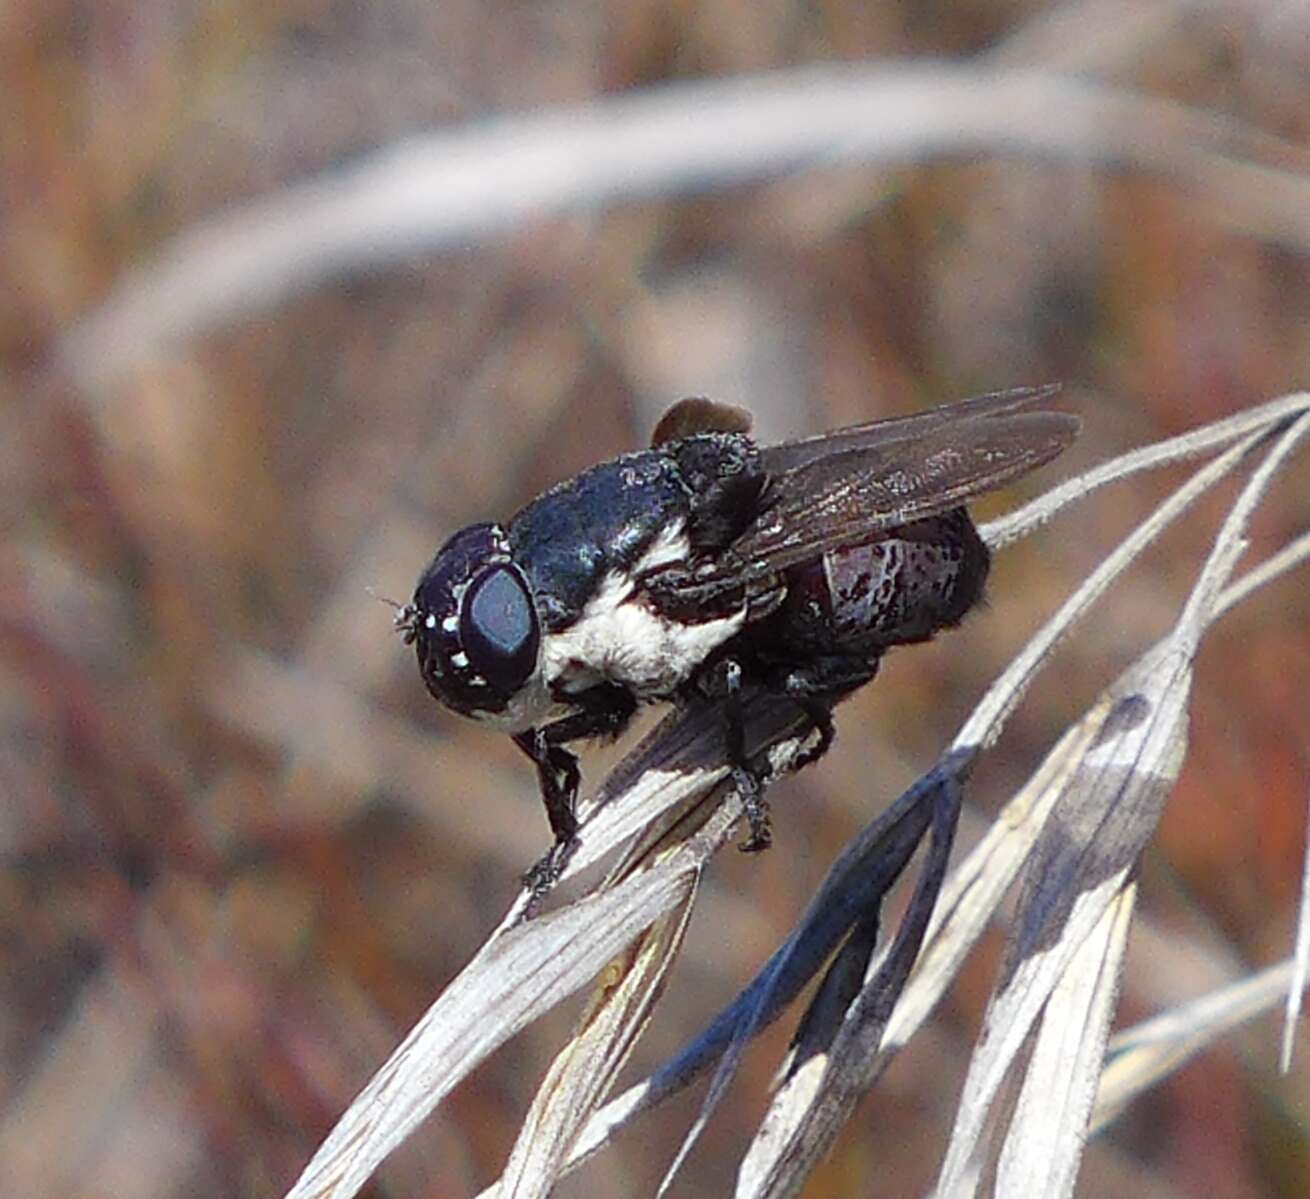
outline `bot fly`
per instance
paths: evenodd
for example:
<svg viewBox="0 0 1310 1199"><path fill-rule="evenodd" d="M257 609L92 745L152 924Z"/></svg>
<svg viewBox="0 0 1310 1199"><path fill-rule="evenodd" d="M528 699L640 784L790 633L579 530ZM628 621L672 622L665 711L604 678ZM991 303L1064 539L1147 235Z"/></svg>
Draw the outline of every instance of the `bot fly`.
<svg viewBox="0 0 1310 1199"><path fill-rule="evenodd" d="M448 539L421 575L412 600L396 618L431 694L448 708L506 730L535 765L555 845L527 877L539 893L558 877L576 833L577 757L564 746L587 737L618 735L643 703L721 695L727 755L750 822L749 848L762 848L770 840L761 777L746 760L737 695L744 681L793 699L818 732L817 744L796 765L821 757L833 738L833 704L873 678L888 648L927 640L961 621L981 597L991 560L963 503L1051 461L1074 441L1079 421L1067 414L1035 409L1057 389L1046 387L984 395L909 417L883 420L770 447L755 444L746 412L698 398L678 402L660 419L650 448L601 463L550 489L504 523L474 523Z"/></svg>

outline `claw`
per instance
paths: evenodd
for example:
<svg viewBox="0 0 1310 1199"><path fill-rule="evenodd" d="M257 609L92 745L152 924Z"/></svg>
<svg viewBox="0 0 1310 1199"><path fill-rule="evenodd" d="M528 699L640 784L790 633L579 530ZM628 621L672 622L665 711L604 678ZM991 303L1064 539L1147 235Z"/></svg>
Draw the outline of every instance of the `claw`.
<svg viewBox="0 0 1310 1199"><path fill-rule="evenodd" d="M771 822L768 806L763 794L763 781L745 766L734 766L732 773L733 782L743 803L749 828L748 838L737 847L741 852L754 853L768 849L772 842Z"/></svg>
<svg viewBox="0 0 1310 1199"><path fill-rule="evenodd" d="M558 882L577 844L576 836L565 839L556 840L549 850L522 876L522 884L530 893L526 911L528 916L534 915L546 897Z"/></svg>

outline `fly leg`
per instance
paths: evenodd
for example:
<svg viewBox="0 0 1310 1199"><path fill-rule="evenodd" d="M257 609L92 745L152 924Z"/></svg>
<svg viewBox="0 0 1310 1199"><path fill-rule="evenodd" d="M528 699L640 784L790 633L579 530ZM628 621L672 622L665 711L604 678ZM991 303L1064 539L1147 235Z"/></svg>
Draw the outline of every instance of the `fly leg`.
<svg viewBox="0 0 1310 1199"><path fill-rule="evenodd" d="M834 655L817 658L803 665L790 668L775 683L776 688L794 701L806 715L819 735L818 743L796 754L789 769L794 772L824 757L835 740L835 729L831 714L833 705L840 699L873 679L880 664L881 650L869 655Z"/></svg>
<svg viewBox="0 0 1310 1199"><path fill-rule="evenodd" d="M726 724L725 733L727 756L732 769L732 780L743 805L749 828L748 838L737 847L743 852L758 852L768 848L772 839L768 807L764 795L764 780L749 764L745 751L744 725L741 698L742 670L740 663L729 658L723 665L726 696L723 710Z"/></svg>
<svg viewBox="0 0 1310 1199"><path fill-rule="evenodd" d="M523 877L524 884L533 892L534 898L544 895L559 878L576 837L577 825L575 802L580 780L580 773L576 755L549 741L547 725L514 734L512 739L536 765L541 793L554 841L547 853L533 865Z"/></svg>
<svg viewBox="0 0 1310 1199"><path fill-rule="evenodd" d="M819 735L817 743L797 753L787 769L792 773L823 757L834 742L835 730L831 712L834 702L871 680L877 672L880 654L868 655L829 655L777 672L770 681L771 689L790 698L803 712ZM732 781L742 801L749 826L748 839L738 847L744 852L755 852L768 848L772 840L769 811L764 794L766 775L752 768L745 751L745 734L741 695L743 671L740 662L729 658L721 663L727 757L732 769Z"/></svg>
<svg viewBox="0 0 1310 1199"><path fill-rule="evenodd" d="M821 759L829 750L835 739L835 729L829 704L822 700L798 694L789 693L808 718L819 735L819 739L816 744L797 753L790 764L790 771L795 772Z"/></svg>
<svg viewBox="0 0 1310 1199"><path fill-rule="evenodd" d="M577 829L576 801L580 778L577 756L563 747L564 743L590 737L616 736L627 726L636 710L636 699L626 689L603 683L573 698L580 710L551 724L525 730L511 736L515 743L536 764L541 794L554 840L550 850L524 875L523 882L533 893L532 904L539 902L558 880L576 843Z"/></svg>

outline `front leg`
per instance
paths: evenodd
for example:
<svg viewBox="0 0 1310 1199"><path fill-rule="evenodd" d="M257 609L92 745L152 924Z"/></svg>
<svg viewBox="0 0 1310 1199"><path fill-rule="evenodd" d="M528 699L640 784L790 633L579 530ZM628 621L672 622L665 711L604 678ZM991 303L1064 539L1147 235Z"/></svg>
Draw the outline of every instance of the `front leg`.
<svg viewBox="0 0 1310 1199"><path fill-rule="evenodd" d="M570 842L576 834L576 818L574 806L580 779L580 773L576 755L551 742L549 735L550 726L529 729L513 735L513 740L536 765L541 793L551 829L557 844Z"/></svg>
<svg viewBox="0 0 1310 1199"><path fill-rule="evenodd" d="M580 782L577 756L563 747L563 743L595 736L617 736L627 726L636 710L636 700L627 689L602 683L570 699L580 710L551 724L514 734L512 739L536 765L541 793L554 839L553 847L525 874L524 881L538 902L559 878L576 841L577 829L576 800Z"/></svg>

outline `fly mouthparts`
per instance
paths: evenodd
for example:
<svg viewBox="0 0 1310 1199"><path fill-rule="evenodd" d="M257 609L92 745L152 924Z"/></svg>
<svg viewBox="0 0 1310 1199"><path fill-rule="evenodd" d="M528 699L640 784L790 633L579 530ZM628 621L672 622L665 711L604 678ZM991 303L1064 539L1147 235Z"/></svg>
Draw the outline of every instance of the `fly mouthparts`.
<svg viewBox="0 0 1310 1199"><path fill-rule="evenodd" d="M398 607L393 623L393 627L402 634L404 645L411 645L418 636L419 628L419 611L413 604Z"/></svg>

